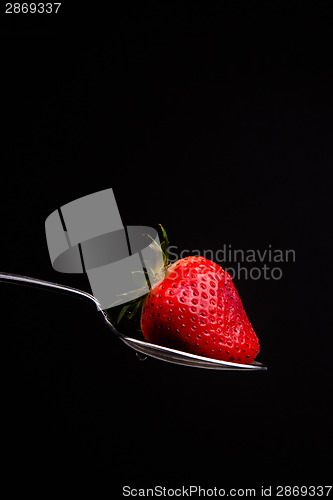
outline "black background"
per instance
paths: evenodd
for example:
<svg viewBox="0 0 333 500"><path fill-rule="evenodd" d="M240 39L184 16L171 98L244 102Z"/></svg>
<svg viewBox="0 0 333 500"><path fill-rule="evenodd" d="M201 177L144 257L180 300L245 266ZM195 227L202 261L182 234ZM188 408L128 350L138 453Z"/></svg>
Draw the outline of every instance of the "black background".
<svg viewBox="0 0 333 500"><path fill-rule="evenodd" d="M133 6L129 2L108 10L95 3L62 4L57 15L5 15L1 4L1 269L90 289L84 276L58 274L51 268L44 233L44 220L56 208L79 197L112 186L125 224L165 225L172 243L180 249L219 250L224 244L243 249L295 249L296 261L283 264L282 280L234 280L262 346L258 360L268 365L267 373L214 372L176 366L150 359L140 363L134 353L109 334L95 309L72 297L1 283L4 440L5 471L12 487L39 488L46 477L49 490L62 485L67 477L77 488L95 479L95 487L106 481L107 492L120 494L124 483L133 487L192 484L244 488L275 484L328 484L332 453L329 408L332 398L332 354L329 268L331 253L332 84L332 15L329 2L317 2L311 9L302 2L154 2Z"/></svg>

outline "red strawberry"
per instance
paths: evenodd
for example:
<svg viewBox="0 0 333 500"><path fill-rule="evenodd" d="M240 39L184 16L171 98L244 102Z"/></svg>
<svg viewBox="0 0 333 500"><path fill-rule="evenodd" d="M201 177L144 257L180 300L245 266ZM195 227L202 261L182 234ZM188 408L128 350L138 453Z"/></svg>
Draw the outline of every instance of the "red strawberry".
<svg viewBox="0 0 333 500"><path fill-rule="evenodd" d="M165 278L152 287L144 302L141 317L141 327L143 335L149 342L212 358L243 363L251 363L256 357L259 351L259 341L249 321L237 291L229 274L216 264L203 257L187 257L176 262L167 269Z"/></svg>

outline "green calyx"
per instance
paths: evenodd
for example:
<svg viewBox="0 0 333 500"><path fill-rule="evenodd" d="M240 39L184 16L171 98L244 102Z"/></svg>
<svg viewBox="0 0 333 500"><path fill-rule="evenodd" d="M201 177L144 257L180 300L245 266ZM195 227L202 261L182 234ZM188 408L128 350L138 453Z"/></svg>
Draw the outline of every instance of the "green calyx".
<svg viewBox="0 0 333 500"><path fill-rule="evenodd" d="M119 301L113 304L105 311L113 323L117 325L121 323L132 329L140 330L140 324L141 310L144 302L147 296L146 289L148 283L151 288L151 278L154 277L154 283L164 278L164 271L168 265L168 252L169 242L167 234L161 223L160 225L162 236L162 241L160 245L149 235L145 235L150 241L149 247L153 256L156 255L156 259L152 258L151 262L148 267L140 271L136 271L132 273L133 282L138 286L135 290L125 293ZM160 258L162 252L163 259L163 269L161 269ZM139 292L140 296L131 300L131 294L137 296ZM124 305L124 298L128 299Z"/></svg>

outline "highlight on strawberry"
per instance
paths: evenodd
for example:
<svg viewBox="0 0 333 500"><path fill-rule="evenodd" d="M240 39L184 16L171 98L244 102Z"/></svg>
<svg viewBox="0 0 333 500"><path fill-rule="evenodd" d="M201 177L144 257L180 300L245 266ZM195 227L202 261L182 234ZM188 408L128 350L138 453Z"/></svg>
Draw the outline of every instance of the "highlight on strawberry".
<svg viewBox="0 0 333 500"><path fill-rule="evenodd" d="M194 354L226 361L248 364L253 362L259 353L259 342L245 311L242 302L229 274L217 264L203 257L197 256L189 256L172 263L168 263L168 238L165 229L161 226L163 241L158 249L163 251L164 276L151 287L149 293L134 300L130 300L120 307L112 307L106 311L110 318L118 326L140 332L146 340L152 343ZM154 240L151 244L153 249L158 244Z"/></svg>

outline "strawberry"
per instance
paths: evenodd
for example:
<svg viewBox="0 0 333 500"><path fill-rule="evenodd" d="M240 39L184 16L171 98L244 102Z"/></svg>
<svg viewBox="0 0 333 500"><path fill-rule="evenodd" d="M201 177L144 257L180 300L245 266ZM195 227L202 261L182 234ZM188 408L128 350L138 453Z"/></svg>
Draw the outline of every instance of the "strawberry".
<svg viewBox="0 0 333 500"><path fill-rule="evenodd" d="M115 307L107 311L111 320L113 315L119 311L117 322L126 321L126 330L135 328L134 317L141 311L139 322L143 336L148 342L211 358L248 364L254 361L259 351L259 342L243 307L241 300L229 274L215 263L203 257L191 256L179 260L171 265L168 264L168 239L165 231L161 225L164 240L157 251L162 251L164 260L164 273L159 269L149 269L154 276L165 276L152 286L148 294L128 302L120 308ZM152 242L151 248L157 250L157 242Z"/></svg>
<svg viewBox="0 0 333 500"><path fill-rule="evenodd" d="M142 332L146 340L153 343L207 357L228 361L234 361L242 363L251 363L256 357L259 351L259 342L243 307L241 300L229 274L218 265L203 257L194 256L179 260L167 268L165 278L152 287L143 304L140 323Z"/></svg>

